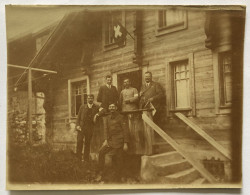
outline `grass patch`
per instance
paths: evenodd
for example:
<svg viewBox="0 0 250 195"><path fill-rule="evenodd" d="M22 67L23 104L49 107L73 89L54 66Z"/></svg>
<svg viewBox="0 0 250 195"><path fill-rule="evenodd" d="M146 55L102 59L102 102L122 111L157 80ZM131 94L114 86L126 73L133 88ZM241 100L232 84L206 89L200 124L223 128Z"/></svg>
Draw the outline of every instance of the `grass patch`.
<svg viewBox="0 0 250 195"><path fill-rule="evenodd" d="M75 156L73 152L69 150L55 151L51 149L48 145L43 145L34 147L30 146L10 145L8 152L8 174L9 182L13 184L16 183L20 184L37 183L57 184L68 183L77 184L81 183L88 184L109 183L109 181L105 181L98 175L96 173L97 162L93 161L87 165L78 160ZM125 171L124 172L125 174L120 182L124 183L140 183L139 175L140 165L138 161L139 157L135 158L127 155L127 158L132 158L125 161L128 162L124 167Z"/></svg>

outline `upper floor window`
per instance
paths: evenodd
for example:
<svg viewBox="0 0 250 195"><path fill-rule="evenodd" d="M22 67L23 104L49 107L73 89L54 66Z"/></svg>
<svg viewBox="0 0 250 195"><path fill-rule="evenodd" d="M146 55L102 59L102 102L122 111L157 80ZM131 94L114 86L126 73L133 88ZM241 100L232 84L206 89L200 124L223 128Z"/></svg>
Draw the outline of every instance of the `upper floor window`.
<svg viewBox="0 0 250 195"><path fill-rule="evenodd" d="M112 49L117 47L119 46L113 43L115 43L114 36L114 27L117 22L118 22L121 24L125 27L125 12L119 11L109 11L111 12L106 12L104 16L104 20L103 24L104 28L103 35L103 44L106 50L107 49Z"/></svg>
<svg viewBox="0 0 250 195"><path fill-rule="evenodd" d="M157 11L159 12L157 14L158 18L156 35L160 35L177 31L187 28L187 14L185 10L175 9L176 8L173 8L169 9Z"/></svg>
<svg viewBox="0 0 250 195"><path fill-rule="evenodd" d="M176 25L179 25L184 23L184 14L183 10L172 9L168 9L170 10L159 11L159 27L161 28L168 27Z"/></svg>
<svg viewBox="0 0 250 195"><path fill-rule="evenodd" d="M231 54L228 50L227 52L223 52L219 54L219 74L220 84L219 82L220 88L220 105L223 106L230 105L232 102L232 78L231 71L232 69Z"/></svg>
<svg viewBox="0 0 250 195"><path fill-rule="evenodd" d="M119 21L121 24L122 20L122 12L108 12L105 19L106 19L105 24L106 22L105 29L105 44L110 44L114 43L114 32L113 34L114 29L113 29L116 22Z"/></svg>

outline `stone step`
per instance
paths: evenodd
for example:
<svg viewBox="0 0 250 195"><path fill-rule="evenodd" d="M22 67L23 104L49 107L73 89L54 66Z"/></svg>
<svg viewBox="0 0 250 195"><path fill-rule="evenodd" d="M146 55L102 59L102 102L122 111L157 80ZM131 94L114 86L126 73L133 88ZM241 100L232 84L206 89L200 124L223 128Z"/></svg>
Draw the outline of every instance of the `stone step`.
<svg viewBox="0 0 250 195"><path fill-rule="evenodd" d="M154 144L153 147L153 154L157 154L164 153L171 151L174 151L174 149L171 145L166 142L158 142Z"/></svg>
<svg viewBox="0 0 250 195"><path fill-rule="evenodd" d="M200 178L200 174L199 173L196 169L192 168L188 169L187 169L183 171L182 171L169 175L165 176L164 179L166 183L175 184L173 183L180 184L186 184L190 183L199 178Z"/></svg>
<svg viewBox="0 0 250 195"><path fill-rule="evenodd" d="M184 159L181 159L181 160L173 162L161 164L158 163L160 162L155 162L157 163L153 164L155 167L155 171L156 171L158 176L164 176L176 173L177 172L183 171L189 168L192 168L192 166L189 162Z"/></svg>
<svg viewBox="0 0 250 195"><path fill-rule="evenodd" d="M205 184L203 183L207 180L204 178L199 178L190 183L193 184Z"/></svg>
<svg viewBox="0 0 250 195"><path fill-rule="evenodd" d="M171 151L169 152L163 153L150 156L149 156L151 163L156 164L156 163L161 164L167 163L174 162L185 159L176 151Z"/></svg>

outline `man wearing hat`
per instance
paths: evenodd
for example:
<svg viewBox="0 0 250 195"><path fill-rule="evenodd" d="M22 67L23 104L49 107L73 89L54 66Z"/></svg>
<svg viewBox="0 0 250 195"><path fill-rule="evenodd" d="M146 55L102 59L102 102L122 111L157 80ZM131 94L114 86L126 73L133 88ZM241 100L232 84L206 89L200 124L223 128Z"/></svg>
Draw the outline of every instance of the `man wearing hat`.
<svg viewBox="0 0 250 195"><path fill-rule="evenodd" d="M87 103L85 106L84 104L80 107L77 119L76 126L76 130L78 131L77 138L77 153L76 151L77 156L81 161L82 159L83 140L85 137L84 157L83 161L89 162L90 149L90 145L94 129L94 124L98 116L98 106L93 103L94 99L94 95L90 94L88 95L87 96Z"/></svg>

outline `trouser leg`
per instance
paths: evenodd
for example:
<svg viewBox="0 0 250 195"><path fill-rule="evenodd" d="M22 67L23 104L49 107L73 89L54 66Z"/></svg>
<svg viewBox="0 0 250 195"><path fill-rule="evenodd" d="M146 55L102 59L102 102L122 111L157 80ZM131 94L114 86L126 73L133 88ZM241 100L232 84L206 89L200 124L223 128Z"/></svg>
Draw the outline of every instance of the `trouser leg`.
<svg viewBox="0 0 250 195"><path fill-rule="evenodd" d="M105 155L112 149L110 147L106 146L104 146L99 152L99 169L102 170L103 170L105 163Z"/></svg>
<svg viewBox="0 0 250 195"><path fill-rule="evenodd" d="M115 155L115 159L116 159L113 165L114 170L115 172L116 177L121 177L123 167L124 163L124 156L123 149L121 148L117 149L116 148Z"/></svg>
<svg viewBox="0 0 250 195"><path fill-rule="evenodd" d="M83 142L84 135L82 131L78 131L77 138L77 148L75 149L77 149L76 153L78 158L81 159L82 157Z"/></svg>
<svg viewBox="0 0 250 195"><path fill-rule="evenodd" d="M90 151L90 145L92 137L92 133L90 132L91 133L87 133L85 137L85 141L84 156L84 160L88 162L89 161Z"/></svg>

